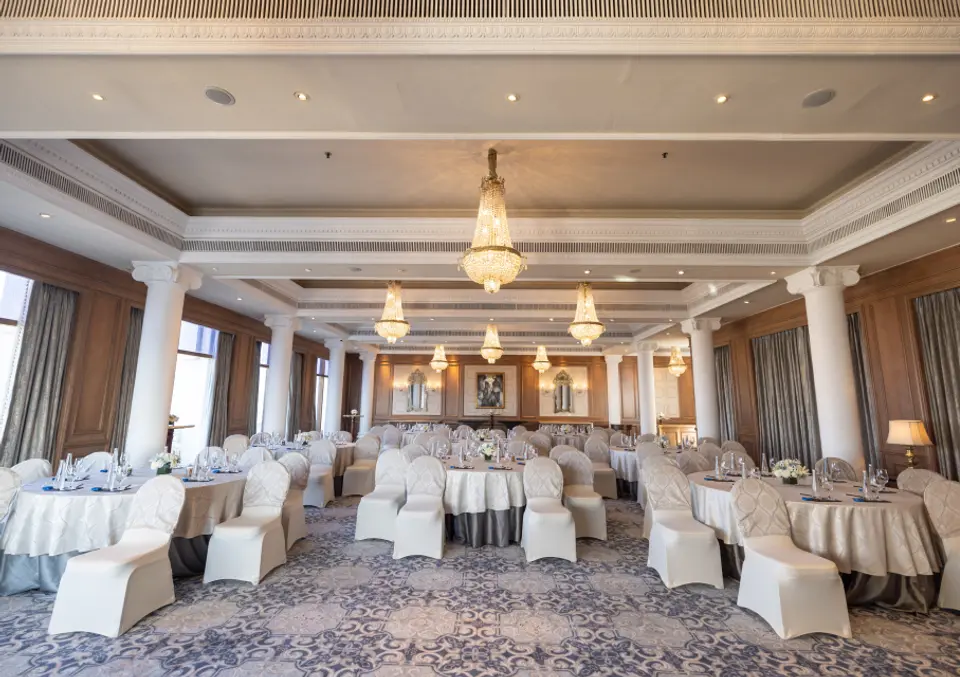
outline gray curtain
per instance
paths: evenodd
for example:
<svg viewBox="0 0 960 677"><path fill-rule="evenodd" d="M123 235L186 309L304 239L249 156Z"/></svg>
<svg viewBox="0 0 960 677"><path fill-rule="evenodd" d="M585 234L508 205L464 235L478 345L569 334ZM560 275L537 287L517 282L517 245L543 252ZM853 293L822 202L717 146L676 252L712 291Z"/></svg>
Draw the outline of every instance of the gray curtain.
<svg viewBox="0 0 960 677"><path fill-rule="evenodd" d="M131 307L128 330L124 351L123 361L114 427L112 435L112 447L124 451L134 388L143 323L143 309Z"/></svg>
<svg viewBox="0 0 960 677"><path fill-rule="evenodd" d="M6 426L0 448L0 466L8 467L31 458L54 460L56 440L67 360L78 297L77 293L44 283L33 285L23 332L21 349L16 371Z"/></svg>
<svg viewBox="0 0 960 677"><path fill-rule="evenodd" d="M717 385L720 422L720 435L722 441L731 440L736 440L733 375L730 346L724 345L715 348L714 353Z"/></svg>
<svg viewBox="0 0 960 677"><path fill-rule="evenodd" d="M302 430L300 419L303 368L304 362L304 355L294 351L291 362L291 371L289 384L288 407L287 438L292 440L296 433Z"/></svg>
<svg viewBox="0 0 960 677"><path fill-rule="evenodd" d="M870 385L869 365L866 359L859 314L853 313L847 316L848 335L852 357L855 383L857 391L862 443L867 462L877 467L883 467L882 459L879 452L876 430L876 421L873 395Z"/></svg>
<svg viewBox="0 0 960 677"><path fill-rule="evenodd" d="M250 387L248 409L248 434L252 436L258 432L259 422L257 419L257 413L259 389L260 365L260 355L262 347L262 341L256 341L254 347L254 353L252 365L251 385Z"/></svg>
<svg viewBox="0 0 960 677"><path fill-rule="evenodd" d="M218 336L211 415L211 419L207 442L207 446L220 446L226 437L228 429L228 400L233 350L235 335L221 331Z"/></svg>
<svg viewBox="0 0 960 677"><path fill-rule="evenodd" d="M761 451L774 461L786 458L798 458L810 469L821 456L808 334L808 327L802 327L752 339L760 434Z"/></svg>
<svg viewBox="0 0 960 677"><path fill-rule="evenodd" d="M917 314L924 373L932 424L931 436L936 446L941 474L952 480L960 480L960 287L950 290L916 298L913 303Z"/></svg>

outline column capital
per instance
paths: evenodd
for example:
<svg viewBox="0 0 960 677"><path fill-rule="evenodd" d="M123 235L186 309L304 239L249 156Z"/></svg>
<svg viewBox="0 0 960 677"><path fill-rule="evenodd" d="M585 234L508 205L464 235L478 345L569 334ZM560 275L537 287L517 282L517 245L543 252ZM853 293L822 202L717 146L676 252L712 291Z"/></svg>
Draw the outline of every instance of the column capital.
<svg viewBox="0 0 960 677"><path fill-rule="evenodd" d="M344 339L338 338L328 338L323 341L323 344L331 351L343 351L346 347L346 343Z"/></svg>
<svg viewBox="0 0 960 677"><path fill-rule="evenodd" d="M655 341L638 341L634 343L635 348L638 353L643 352L648 352L652 353L659 349L659 343Z"/></svg>
<svg viewBox="0 0 960 677"><path fill-rule="evenodd" d="M623 356L622 354L605 354L604 357L608 365L614 366L619 364L622 362Z"/></svg>
<svg viewBox="0 0 960 677"><path fill-rule="evenodd" d="M720 318L698 317L681 321L681 331L688 335L696 331L717 331L720 327Z"/></svg>
<svg viewBox="0 0 960 677"><path fill-rule="evenodd" d="M362 361L366 362L375 360L379 353L379 350L375 348L368 349L363 349L359 351L359 356Z"/></svg>
<svg viewBox="0 0 960 677"><path fill-rule="evenodd" d="M297 331L300 327L300 321L296 316L290 315L267 315L265 318L264 324L272 329L292 328L293 331Z"/></svg>
<svg viewBox="0 0 960 677"><path fill-rule="evenodd" d="M861 279L858 273L859 266L813 266L785 277L788 291L793 294L805 294L818 288L833 287L842 288L854 285Z"/></svg>
<svg viewBox="0 0 960 677"><path fill-rule="evenodd" d="M159 283L175 284L181 287L186 291L195 290L201 286L202 274L190 268L182 267L177 262L165 261L161 262L153 261L132 261L133 268L132 276L135 280L149 285Z"/></svg>

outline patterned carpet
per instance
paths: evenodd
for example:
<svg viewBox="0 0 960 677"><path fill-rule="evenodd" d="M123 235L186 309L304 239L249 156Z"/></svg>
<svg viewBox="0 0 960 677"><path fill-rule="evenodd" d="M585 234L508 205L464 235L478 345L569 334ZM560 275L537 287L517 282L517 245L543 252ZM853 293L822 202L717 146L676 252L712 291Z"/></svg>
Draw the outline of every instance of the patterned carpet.
<svg viewBox="0 0 960 677"><path fill-rule="evenodd" d="M417 557L394 562L389 543L352 541L356 502L344 501L308 514L310 538L296 546L287 565L271 574L259 587L225 581L204 587L198 578L177 582L178 602L147 618L117 641L81 633L50 638L45 633L54 596L41 592L0 599L0 677L17 675L282 677L306 675L421 677L444 675L543 677L725 675L733 677L788 675L954 676L960 674L960 614L938 611L924 617L867 607L852 611L853 641L820 635L782 642L761 620L736 606L736 582L729 581L724 591L697 585L668 592L646 566L646 542L640 539L642 515L635 503L609 501L610 542L580 542L578 564L553 560L527 565L518 547L469 549L450 544L442 562Z"/></svg>

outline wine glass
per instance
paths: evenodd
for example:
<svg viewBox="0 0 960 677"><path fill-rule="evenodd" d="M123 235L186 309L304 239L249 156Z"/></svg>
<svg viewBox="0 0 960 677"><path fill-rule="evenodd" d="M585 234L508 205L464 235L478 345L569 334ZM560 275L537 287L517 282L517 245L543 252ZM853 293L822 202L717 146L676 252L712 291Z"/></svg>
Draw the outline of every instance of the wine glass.
<svg viewBox="0 0 960 677"><path fill-rule="evenodd" d="M878 493L882 493L889 480L889 476L886 469L881 468L877 469L872 480L872 484L876 487Z"/></svg>

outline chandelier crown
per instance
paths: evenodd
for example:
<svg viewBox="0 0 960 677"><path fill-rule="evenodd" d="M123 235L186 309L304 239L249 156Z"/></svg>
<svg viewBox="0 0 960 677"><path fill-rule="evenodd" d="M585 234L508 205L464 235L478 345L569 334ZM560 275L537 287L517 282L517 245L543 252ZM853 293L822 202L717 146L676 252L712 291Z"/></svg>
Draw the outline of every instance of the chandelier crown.
<svg viewBox="0 0 960 677"><path fill-rule="evenodd" d="M532 366L541 374L551 368L551 364L547 356L546 350L545 346L541 345L537 347L536 356Z"/></svg>
<svg viewBox="0 0 960 677"><path fill-rule="evenodd" d="M586 282L579 282L578 287L577 307L574 320L569 326L568 332L584 346L588 346L602 335L605 330L605 325L598 321L591 285Z"/></svg>
<svg viewBox="0 0 960 677"><path fill-rule="evenodd" d="M447 368L449 364L445 355L445 350L443 345L437 345L434 354L429 364L436 372L441 372Z"/></svg>
<svg viewBox="0 0 960 677"><path fill-rule="evenodd" d="M387 340L389 344L394 344L398 338L402 338L408 334L410 327L409 323L404 320L401 293L401 281L390 281L387 288L387 292L381 319L374 324L376 333Z"/></svg>
<svg viewBox="0 0 960 677"><path fill-rule="evenodd" d="M679 347L675 346L671 348L671 354L667 369L670 374L676 377L680 376L687 371L687 366L682 357Z"/></svg>
<svg viewBox="0 0 960 677"><path fill-rule="evenodd" d="M486 330L484 343L480 351L482 357L486 358L488 363L492 364L503 355L503 349L500 343L497 326L493 324L488 324Z"/></svg>

